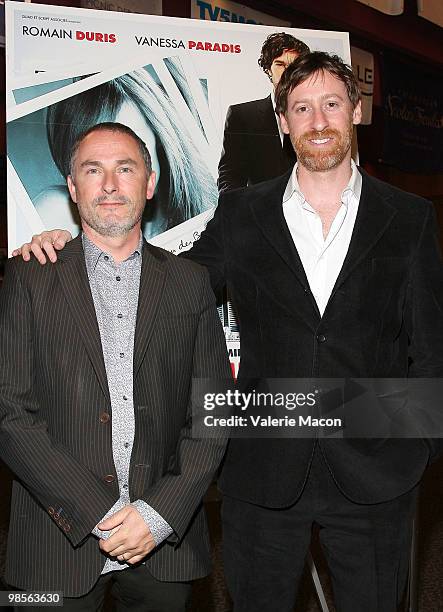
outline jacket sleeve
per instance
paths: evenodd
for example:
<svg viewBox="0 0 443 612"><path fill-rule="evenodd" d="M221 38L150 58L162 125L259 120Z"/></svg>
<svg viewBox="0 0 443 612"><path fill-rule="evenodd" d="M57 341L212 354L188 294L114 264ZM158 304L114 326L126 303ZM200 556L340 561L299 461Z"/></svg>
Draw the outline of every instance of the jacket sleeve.
<svg viewBox="0 0 443 612"><path fill-rule="evenodd" d="M410 269L410 276L405 305L405 324L409 340L409 367L408 378L413 379L433 379L424 384L417 381L412 388L417 390L419 403L422 407L427 431L438 432L443 436L443 412L441 400L443 373L443 271L442 256L439 241L439 230L433 205L429 202ZM427 439L433 460L443 452L443 437Z"/></svg>
<svg viewBox="0 0 443 612"><path fill-rule="evenodd" d="M174 530L173 540L180 541L185 534L189 524L201 502L206 491L223 457L227 441L226 434L211 438L193 437L192 426L192 385L190 385L187 417L177 444L174 466L140 497L159 513L162 517ZM224 336L216 308L213 294L206 274L204 273L200 300L201 312L194 347L192 375L193 381L200 379L210 379L226 385L231 378L231 374Z"/></svg>
<svg viewBox="0 0 443 612"><path fill-rule="evenodd" d="M224 219L225 199L229 196L222 194L220 196L218 205L215 210L213 218L208 223L199 240L195 242L190 250L178 255L193 261L207 268L209 273L210 281L213 290L216 294L226 283L226 272L227 266L225 245L224 224Z"/></svg>
<svg viewBox="0 0 443 612"><path fill-rule="evenodd" d="M234 107L229 107L227 113L224 129L223 147L218 168L218 188L220 193L241 187L246 187L249 179L247 168L248 151L246 144L248 139L241 121L239 109Z"/></svg>
<svg viewBox="0 0 443 612"><path fill-rule="evenodd" d="M433 205L429 203L413 259L411 263L410 276L405 307L405 321L409 339L409 358L410 362L409 377L414 378L433 377L443 377L443 271L442 256L438 236L439 232Z"/></svg>
<svg viewBox="0 0 443 612"><path fill-rule="evenodd" d="M17 271L17 262L13 261L8 263L0 298L0 457L34 498L35 498L74 546L86 538L100 519L114 503L116 499L101 480L84 466L49 433L47 424L43 418L35 390L36 380L35 373L32 297L24 286ZM63 406L56 406L53 410L63 410Z"/></svg>

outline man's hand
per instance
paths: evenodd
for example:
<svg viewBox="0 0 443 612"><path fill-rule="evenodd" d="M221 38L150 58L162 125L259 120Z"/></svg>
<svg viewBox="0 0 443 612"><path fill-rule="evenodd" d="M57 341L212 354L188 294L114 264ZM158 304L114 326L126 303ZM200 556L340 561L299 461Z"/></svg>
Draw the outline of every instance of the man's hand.
<svg viewBox="0 0 443 612"><path fill-rule="evenodd" d="M14 250L12 254L14 256L21 255L24 261L29 261L31 251L42 266L46 262L45 252L51 262L54 263L57 259L56 250L60 250L63 249L67 242L72 239L72 236L68 230L55 229L50 231L45 231L40 234L33 236L31 243L25 243L20 247Z"/></svg>
<svg viewBox="0 0 443 612"><path fill-rule="evenodd" d="M109 539L105 540L101 539L99 543L100 549L107 554L127 563L131 564L135 564L139 562L149 553L154 549L156 545L148 526L137 509L130 505L127 505L121 510L117 512L97 526L100 530L115 530Z"/></svg>

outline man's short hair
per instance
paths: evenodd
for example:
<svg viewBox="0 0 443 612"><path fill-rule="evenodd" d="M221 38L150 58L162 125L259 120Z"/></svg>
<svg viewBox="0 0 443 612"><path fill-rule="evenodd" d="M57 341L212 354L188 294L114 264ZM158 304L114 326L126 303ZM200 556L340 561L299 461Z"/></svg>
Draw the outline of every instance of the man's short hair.
<svg viewBox="0 0 443 612"><path fill-rule="evenodd" d="M71 149L69 165L71 178L73 175L73 168L78 149L81 143L90 133L103 131L114 132L128 135L134 139L138 146L146 167L148 178L152 171L152 165L150 153L144 142L132 129L127 126L117 122L103 122L92 126L86 130L80 133L74 142Z"/></svg>
<svg viewBox="0 0 443 612"><path fill-rule="evenodd" d="M281 56L286 51L293 51L301 55L310 51L309 47L303 42L289 34L282 32L270 34L262 46L260 58L258 60L259 65L265 73L269 76L269 72L274 59Z"/></svg>
<svg viewBox="0 0 443 612"><path fill-rule="evenodd" d="M344 63L342 59L336 55L331 54L319 51L315 51L301 56L288 66L284 72L275 92L276 108L276 113L281 114L285 114L287 110L288 97L294 88L313 75L317 73L328 72L344 83L351 105L355 108L361 98L361 93L356 79L352 71L351 67Z"/></svg>

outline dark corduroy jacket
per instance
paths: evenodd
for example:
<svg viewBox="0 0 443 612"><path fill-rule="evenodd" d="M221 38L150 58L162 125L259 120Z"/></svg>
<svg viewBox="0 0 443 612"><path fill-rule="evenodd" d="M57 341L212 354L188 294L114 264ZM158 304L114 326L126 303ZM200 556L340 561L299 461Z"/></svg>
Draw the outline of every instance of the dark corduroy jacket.
<svg viewBox="0 0 443 612"><path fill-rule="evenodd" d="M226 282L239 320L241 340L241 358L239 381L260 377L291 378L390 378L443 376L443 271L434 212L431 203L381 182L363 173L361 200L349 250L325 311L321 317L283 215L282 199L289 175L222 195L214 217L200 239L185 256L208 267L214 289ZM439 442L417 439L391 439L320 440L325 458L340 489L355 502L373 503L391 499L411 489L420 479L430 457L438 452ZM313 450L314 439L233 439L229 444L220 485L227 495L269 507L289 506L301 494Z"/></svg>

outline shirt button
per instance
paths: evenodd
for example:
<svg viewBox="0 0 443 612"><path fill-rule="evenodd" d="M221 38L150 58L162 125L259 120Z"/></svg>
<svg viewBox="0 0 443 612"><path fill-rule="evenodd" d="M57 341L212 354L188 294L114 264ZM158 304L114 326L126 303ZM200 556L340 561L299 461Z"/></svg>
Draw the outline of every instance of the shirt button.
<svg viewBox="0 0 443 612"><path fill-rule="evenodd" d="M126 491L128 489L128 485L126 482L123 486L123 487Z"/></svg>
<svg viewBox="0 0 443 612"><path fill-rule="evenodd" d="M118 315L117 313L117 318L121 319L122 317L123 319L123 316L120 312Z"/></svg>
<svg viewBox="0 0 443 612"><path fill-rule="evenodd" d="M101 423L105 423L109 422L110 418L110 417L109 413L105 412L103 412L102 414L101 412L99 419Z"/></svg>
<svg viewBox="0 0 443 612"><path fill-rule="evenodd" d="M114 476L115 475L109 474L105 476L104 479L105 482L110 484L114 482L115 478Z"/></svg>
<svg viewBox="0 0 443 612"><path fill-rule="evenodd" d="M125 448L128 448L129 446L129 442L125 442L124 445Z"/></svg>
<svg viewBox="0 0 443 612"><path fill-rule="evenodd" d="M120 358L123 358L124 357L124 353L122 352L119 354Z"/></svg>
<svg viewBox="0 0 443 612"><path fill-rule="evenodd" d="M109 256L105 255L104 258L105 261L108 261L109 260Z"/></svg>
<svg viewBox="0 0 443 612"><path fill-rule="evenodd" d="M318 336L317 334L317 339L318 343L324 343L326 340L326 336L323 334L319 334Z"/></svg>
<svg viewBox="0 0 443 612"><path fill-rule="evenodd" d="M118 275L116 278L116 281L120 281L121 279L120 275L119 277Z"/></svg>
<svg viewBox="0 0 443 612"><path fill-rule="evenodd" d="M123 400L127 401L128 399L129 398L125 395L123 395Z"/></svg>

